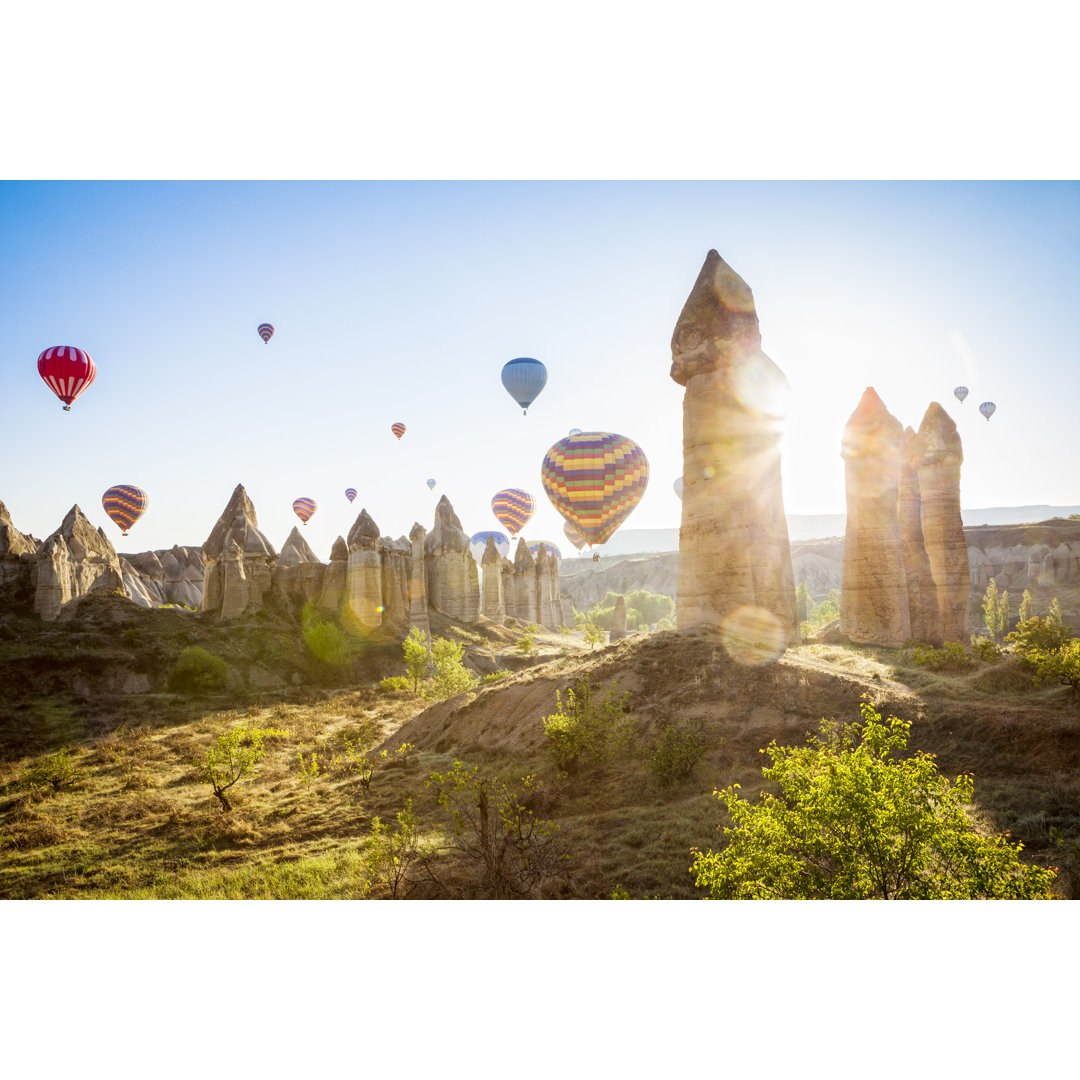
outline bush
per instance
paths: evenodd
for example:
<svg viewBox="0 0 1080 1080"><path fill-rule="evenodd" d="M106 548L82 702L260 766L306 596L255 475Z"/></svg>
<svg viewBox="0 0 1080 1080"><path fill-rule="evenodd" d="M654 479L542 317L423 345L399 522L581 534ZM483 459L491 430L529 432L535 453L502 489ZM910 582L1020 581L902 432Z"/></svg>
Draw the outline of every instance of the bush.
<svg viewBox="0 0 1080 1080"><path fill-rule="evenodd" d="M1013 645L1014 651L1024 660L1034 651L1043 652L1054 651L1066 644L1073 636L1071 627L1062 624L1059 619L1056 623L1052 621L1050 616L1044 617L1035 616L1018 624L1017 628L1006 636L1006 641Z"/></svg>
<svg viewBox="0 0 1080 1080"><path fill-rule="evenodd" d="M537 650L534 638L530 635L525 635L518 640L515 646L516 652L523 655L533 655Z"/></svg>
<svg viewBox="0 0 1080 1080"><path fill-rule="evenodd" d="M500 669L485 675L481 678L481 684L490 684L501 681L514 673L507 669Z"/></svg>
<svg viewBox="0 0 1080 1080"><path fill-rule="evenodd" d="M72 758L70 748L65 747L53 754L35 760L25 769L20 782L21 786L32 791L50 788L53 794L64 788L76 788L84 782L85 774Z"/></svg>
<svg viewBox="0 0 1080 1080"><path fill-rule="evenodd" d="M683 724L678 725L666 724L649 747L647 765L650 771L663 786L669 786L690 776L695 766L705 754L706 744L700 729Z"/></svg>
<svg viewBox="0 0 1080 1080"><path fill-rule="evenodd" d="M1034 669L1034 684L1039 685L1048 680L1055 680L1071 687L1074 695L1080 697L1080 639L1074 638L1055 650L1032 649L1025 656L1026 664Z"/></svg>
<svg viewBox="0 0 1080 1080"><path fill-rule="evenodd" d="M820 737L811 737L806 747L782 747L771 741L765 752L772 762L762 775L778 787L778 794L763 793L755 805L738 796L738 784L715 793L726 805L734 825L723 829L727 844L720 852L693 851L695 884L708 890L712 899L1027 899L1046 898L1056 871L1024 865L1017 856L1023 845L1014 846L1003 836L981 837L963 810L973 798L973 780L965 774L952 783L940 776L931 756L921 752L904 758L911 724L892 716L884 720L868 700L859 705L863 722L846 725L822 720Z"/></svg>
<svg viewBox="0 0 1080 1080"><path fill-rule="evenodd" d="M605 631L591 621L587 621L584 626L584 642L594 649L596 645L605 643Z"/></svg>
<svg viewBox="0 0 1080 1080"><path fill-rule="evenodd" d="M410 679L405 676L390 676L382 679L379 685L380 692L387 694L402 692L408 692L410 688Z"/></svg>
<svg viewBox="0 0 1080 1080"><path fill-rule="evenodd" d="M231 730L220 735L211 749L194 761L199 779L211 785L213 792L225 811L231 811L232 806L225 792L245 777L252 773L265 755L264 743L267 739L287 736L289 732L281 729L252 727L246 723L242 723Z"/></svg>
<svg viewBox="0 0 1080 1080"><path fill-rule="evenodd" d="M181 652L173 669L169 676L167 684L169 691L190 694L210 692L224 689L228 680L228 665L223 659L212 654L200 646L189 646Z"/></svg>
<svg viewBox="0 0 1080 1080"><path fill-rule="evenodd" d="M478 677L463 665L463 646L459 643L440 638L433 642L430 653L435 672L433 678L422 694L428 700L442 700L448 697L471 690L477 686L479 681Z"/></svg>
<svg viewBox="0 0 1080 1080"><path fill-rule="evenodd" d="M967 653L960 642L945 642L942 648L938 649L923 643L912 642L905 647L905 653L910 663L936 671L948 670L953 671L963 670L974 666L975 662Z"/></svg>
<svg viewBox="0 0 1080 1080"><path fill-rule="evenodd" d="M632 722L626 715L625 704L629 697L628 691L619 696L614 678L609 691L595 696L590 681L587 677L578 682L575 688L567 689L565 704L560 692L556 692L557 712L543 719L547 750L555 766L562 771L575 774L581 765L601 765L610 758L629 751L632 741Z"/></svg>
<svg viewBox="0 0 1080 1080"><path fill-rule="evenodd" d="M412 798L406 800L404 809L396 815L396 826L391 832L378 816L372 819L370 835L364 846L364 859L370 885L382 888L391 899L406 898L414 891L417 883L412 879L411 871L420 854L417 820L412 810Z"/></svg>
<svg viewBox="0 0 1080 1080"><path fill-rule="evenodd" d="M996 663L1001 659L1002 649L988 638L976 635L971 635L971 652L978 660L988 663Z"/></svg>

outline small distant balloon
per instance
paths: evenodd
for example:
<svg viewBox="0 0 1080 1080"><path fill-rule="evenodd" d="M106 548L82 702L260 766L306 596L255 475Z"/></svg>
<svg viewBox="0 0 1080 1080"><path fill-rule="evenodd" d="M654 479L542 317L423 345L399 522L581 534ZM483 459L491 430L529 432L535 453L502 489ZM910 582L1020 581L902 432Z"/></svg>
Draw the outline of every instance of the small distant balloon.
<svg viewBox="0 0 1080 1080"><path fill-rule="evenodd" d="M400 440L406 430L406 424L399 422L391 424L391 430L398 440Z"/></svg>
<svg viewBox="0 0 1080 1080"><path fill-rule="evenodd" d="M988 421L996 410L996 406L994 402L987 401L982 403L979 407L979 411Z"/></svg>
<svg viewBox="0 0 1080 1080"><path fill-rule="evenodd" d="M526 414L527 409L543 389L547 380L547 371L543 363L531 357L520 357L507 362L502 369L501 378L505 388L523 409Z"/></svg>
<svg viewBox="0 0 1080 1080"><path fill-rule="evenodd" d="M317 505L314 499L303 497L295 500L292 505L292 509L305 525L317 509Z"/></svg>
<svg viewBox="0 0 1080 1080"><path fill-rule="evenodd" d="M38 372L43 380L62 402L64 411L69 411L74 400L89 387L96 377L96 365L90 353L73 346L53 346L40 353L37 362Z"/></svg>
<svg viewBox="0 0 1080 1080"><path fill-rule="evenodd" d="M969 394L969 389L965 386L957 386L954 390L954 395L962 405Z"/></svg>
<svg viewBox="0 0 1080 1080"><path fill-rule="evenodd" d="M493 539L498 554L504 558L508 557L511 549L510 541L504 532L497 531L480 531L470 536L470 547L474 560L479 564L485 551L488 538Z"/></svg>
<svg viewBox="0 0 1080 1080"><path fill-rule="evenodd" d="M436 485L436 480L433 478L428 478L426 483L429 489L433 489Z"/></svg>
<svg viewBox="0 0 1080 1080"><path fill-rule="evenodd" d="M126 536L128 532L144 513L148 505L148 496L143 490L132 485L116 485L108 489L102 496L102 505L108 515L122 530L122 534Z"/></svg>
<svg viewBox="0 0 1080 1080"><path fill-rule="evenodd" d="M274 333L274 327L268 323L264 323L259 325L257 332L264 342L267 344Z"/></svg>
<svg viewBox="0 0 1080 1080"><path fill-rule="evenodd" d="M582 429L576 428L571 428L568 434L571 436L574 436L583 434Z"/></svg>
<svg viewBox="0 0 1080 1080"><path fill-rule="evenodd" d="M683 496L683 477L681 476L674 481L673 486L675 493L681 500Z"/></svg>
<svg viewBox="0 0 1080 1080"><path fill-rule="evenodd" d="M496 493L491 502L493 513L512 537L517 535L533 515L535 508L535 501L529 493L521 489L504 489Z"/></svg>
<svg viewBox="0 0 1080 1080"><path fill-rule="evenodd" d="M562 562L562 557L561 550L554 544L546 541L543 541L528 545L528 549L534 558L538 558L541 549L545 550L547 554L550 558L554 558L557 562Z"/></svg>
<svg viewBox="0 0 1080 1080"><path fill-rule="evenodd" d="M580 552L587 542L585 538L573 523L568 520L564 522L564 534L573 546Z"/></svg>
<svg viewBox="0 0 1080 1080"><path fill-rule="evenodd" d="M351 504L356 498L358 493L356 489L350 487L350 488L345 489L345 496Z"/></svg>

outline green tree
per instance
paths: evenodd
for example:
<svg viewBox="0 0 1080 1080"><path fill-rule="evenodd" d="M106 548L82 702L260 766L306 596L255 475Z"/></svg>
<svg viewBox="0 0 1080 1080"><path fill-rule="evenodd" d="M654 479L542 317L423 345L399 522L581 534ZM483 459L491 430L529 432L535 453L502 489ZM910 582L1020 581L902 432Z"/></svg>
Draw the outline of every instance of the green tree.
<svg viewBox="0 0 1080 1080"><path fill-rule="evenodd" d="M1034 613L1033 612L1032 600L1029 589L1025 589L1023 593L1018 612L1018 622L1022 623L1032 618Z"/></svg>
<svg viewBox="0 0 1080 1080"><path fill-rule="evenodd" d="M264 741L270 738L288 736L288 731L282 729L253 727L244 722L236 727L220 735L210 749L194 762L200 780L210 784L216 797L225 811L230 811L233 807L225 793L239 781L253 772L265 755Z"/></svg>
<svg viewBox="0 0 1080 1080"><path fill-rule="evenodd" d="M1073 638L1055 650L1033 649L1027 655L1027 662L1035 670L1034 680L1037 686L1046 680L1055 680L1071 687L1075 699L1080 700L1080 638Z"/></svg>
<svg viewBox="0 0 1080 1080"><path fill-rule="evenodd" d="M988 898L1045 899L1056 872L1020 863L1016 847L1003 836L981 837L963 809L972 801L973 780L964 774L953 783L939 775L932 756L921 752L904 758L911 724L893 717L884 720L868 700L859 705L863 722L846 725L822 720L820 737L810 737L807 747L783 747L771 742L764 752L772 762L762 775L778 787L778 793L763 793L756 804L738 796L738 784L716 793L731 815L733 826L723 828L728 843L720 852L695 852L691 873L713 899L969 899Z"/></svg>
<svg viewBox="0 0 1080 1080"><path fill-rule="evenodd" d="M595 692L589 679L585 677L566 690L565 701L560 691L556 691L557 712L542 719L547 750L557 768L569 773L576 772L581 765L601 765L608 759L629 750L633 739L633 725L625 713L629 692L619 695L614 678L608 691Z"/></svg>
<svg viewBox="0 0 1080 1080"><path fill-rule="evenodd" d="M605 644L604 631L590 620L585 625L584 642L590 645L593 650L597 644Z"/></svg>
<svg viewBox="0 0 1080 1080"><path fill-rule="evenodd" d="M1060 604L1056 596L1052 598L1047 617L1047 621L1050 625L1060 627L1063 625Z"/></svg>
<svg viewBox="0 0 1080 1080"><path fill-rule="evenodd" d="M805 581L801 581L797 587L795 593L797 608L797 620L799 624L806 622L808 618L810 607L812 603L807 586Z"/></svg>
<svg viewBox="0 0 1080 1080"><path fill-rule="evenodd" d="M431 658L426 639L419 627L412 627L403 644L404 658L407 674L412 679L414 695L418 692L420 681L426 674Z"/></svg>
<svg viewBox="0 0 1080 1080"><path fill-rule="evenodd" d="M377 816L372 819L370 834L364 846L364 858L369 878L369 884L383 888L391 899L407 898L415 889L417 884L412 878L411 870L421 855L417 820L412 810L412 798L406 800L404 809L396 814L396 825L392 830Z"/></svg>
<svg viewBox="0 0 1080 1080"><path fill-rule="evenodd" d="M1001 643L1008 626L1008 595L1007 590L999 595L995 579L990 578L982 603L982 607L989 635L994 642Z"/></svg>
<svg viewBox="0 0 1080 1080"><path fill-rule="evenodd" d="M434 669L434 677L423 694L428 700L440 700L472 689L478 685L479 677L463 665L463 644L438 637L432 644L431 649L431 658Z"/></svg>
<svg viewBox="0 0 1080 1080"><path fill-rule="evenodd" d="M167 684L169 691L192 694L224 689L228 678L228 666L225 660L212 654L200 646L189 646L181 652L173 669L169 676Z"/></svg>

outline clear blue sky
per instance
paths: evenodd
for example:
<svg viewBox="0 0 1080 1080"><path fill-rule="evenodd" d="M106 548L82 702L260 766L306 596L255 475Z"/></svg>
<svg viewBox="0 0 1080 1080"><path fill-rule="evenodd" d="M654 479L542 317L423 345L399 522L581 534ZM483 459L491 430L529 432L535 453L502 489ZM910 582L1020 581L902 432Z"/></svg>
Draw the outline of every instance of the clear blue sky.
<svg viewBox="0 0 1080 1080"><path fill-rule="evenodd" d="M321 558L365 506L386 535L406 534L416 519L429 528L438 495L448 495L468 532L497 527L489 500L503 486L532 491L539 508L524 535L568 546L538 478L542 456L570 428L614 430L640 442L652 466L650 486L625 528L676 527L681 507L671 485L681 471L681 389L668 378L672 328L708 249L714 246L755 292L765 350L786 372L793 390L783 450L784 494L789 514L844 511L840 432L866 385L873 385L900 421L916 427L929 401L939 400L958 421L965 451L961 498L965 506L1080 503L1076 403L1080 398L1080 184L1060 182L430 182L10 182L0 185L0 375L0 423L7 443L0 492L18 528L44 538L75 502L125 551L203 543L237 482L252 496L262 529L278 548L294 525L293 498L312 496L319 508L303 531ZM38 352L59 343L81 346L98 361L97 381L66 413L35 372ZM533 355L548 367L548 385L524 417L498 380L504 362ZM149 492L150 508L126 540L102 511L100 494L113 483L134 483ZM262 320L277 327L268 346L255 333ZM988 398L999 406L989 424L976 411ZM963 408L951 395L958 382L972 390ZM397 419L409 427L399 443L389 430Z"/></svg>

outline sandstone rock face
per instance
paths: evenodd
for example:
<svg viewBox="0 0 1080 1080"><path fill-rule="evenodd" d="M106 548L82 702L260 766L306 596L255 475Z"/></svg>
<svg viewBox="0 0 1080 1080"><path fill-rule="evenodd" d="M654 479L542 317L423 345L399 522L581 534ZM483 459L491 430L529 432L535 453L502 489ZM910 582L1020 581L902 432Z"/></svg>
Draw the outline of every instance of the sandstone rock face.
<svg viewBox="0 0 1080 1080"><path fill-rule="evenodd" d="M513 603L508 605L508 615L527 623L538 622L538 604L536 566L535 561L529 550L524 538L519 538L518 545L515 555L512 578Z"/></svg>
<svg viewBox="0 0 1080 1080"><path fill-rule="evenodd" d="M205 569L201 548L177 545L172 548L138 553L120 553L126 591L141 606L155 607L166 604L177 604L196 609L200 608Z"/></svg>
<svg viewBox="0 0 1080 1080"><path fill-rule="evenodd" d="M470 549L470 537L465 531L445 494L437 504L433 529L425 539L425 550L428 602L430 606L452 618L468 623L476 623L480 606L479 572Z"/></svg>
<svg viewBox="0 0 1080 1080"><path fill-rule="evenodd" d="M370 630L378 628L381 624L384 603L381 560L378 548L379 528L364 508L350 530L348 537L349 552L346 577L346 604L353 617L361 627Z"/></svg>
<svg viewBox="0 0 1080 1080"><path fill-rule="evenodd" d="M411 547L409 587L409 630L416 626L426 638L430 639L430 623L428 612L426 589L426 565L425 552L426 530L418 523L414 523L409 535Z"/></svg>
<svg viewBox="0 0 1080 1080"><path fill-rule="evenodd" d="M347 575L348 547L344 538L340 536L333 542L329 564L324 572L322 590L318 598L318 605L326 611L339 612L345 596Z"/></svg>
<svg viewBox="0 0 1080 1080"><path fill-rule="evenodd" d="M383 595L384 601L383 626L395 632L406 633L409 623L409 591L411 552L411 542L403 536L396 540L384 536L380 541L380 550L383 579Z"/></svg>
<svg viewBox="0 0 1080 1080"><path fill-rule="evenodd" d="M918 471L922 455L922 445L914 430L908 426L902 434L900 452L900 476L898 496L898 517L902 540L903 560L907 584L911 636L914 640L940 646L943 640L938 595L925 545L922 527L922 504Z"/></svg>
<svg viewBox="0 0 1080 1080"><path fill-rule="evenodd" d="M918 434L921 456L918 472L922 503L921 518L927 553L936 588L944 640L968 643L968 596L971 587L969 565L960 508L960 469L963 459L961 441L954 422L937 402L932 402L924 415Z"/></svg>
<svg viewBox="0 0 1080 1080"><path fill-rule="evenodd" d="M897 419L890 414L873 388L867 388L844 430L842 452L845 463L847 512L841 603L841 629L853 642L878 644L898 649L911 635L909 606L898 515L900 438L904 429Z"/></svg>
<svg viewBox="0 0 1080 1080"><path fill-rule="evenodd" d="M1080 586L1080 520L1056 519L1036 524L1007 526L977 526L964 529L973 590L980 595L984 593L990 578L994 578L999 588L1018 594L1025 588L1050 592Z"/></svg>
<svg viewBox="0 0 1080 1080"><path fill-rule="evenodd" d="M5 506L0 501L0 605L29 603L31 599L31 562L40 545L33 537L22 533L15 527Z"/></svg>
<svg viewBox="0 0 1080 1080"><path fill-rule="evenodd" d="M614 608L609 633L609 642L613 643L620 640L626 636L626 607L625 598L621 593L617 598Z"/></svg>
<svg viewBox="0 0 1080 1080"><path fill-rule="evenodd" d="M123 589L122 571L117 553L103 531L93 527L76 504L66 515L59 529L43 542L32 563L31 580L34 590L33 608L44 621L53 621L58 617L61 607L71 600L89 593L109 589Z"/></svg>
<svg viewBox="0 0 1080 1080"><path fill-rule="evenodd" d="M684 461L677 618L679 631L708 626L723 628L727 619L741 609L767 624L787 642L797 634L796 608L789 542L782 497L779 449L782 403L788 382L778 367L763 353L752 291L715 251L710 251L674 329L670 377L685 388L683 424Z"/></svg>
<svg viewBox="0 0 1080 1080"><path fill-rule="evenodd" d="M271 594L278 606L297 611L302 609L305 603L318 597L322 590L326 567L318 558L298 529L294 526L272 568L272 583Z"/></svg>
<svg viewBox="0 0 1080 1080"><path fill-rule="evenodd" d="M297 527L294 526L281 550L275 564L275 568L294 567L306 563L321 563L319 559Z"/></svg>
<svg viewBox="0 0 1080 1080"><path fill-rule="evenodd" d="M493 537L489 536L481 559L482 583L481 614L500 625L506 621L506 609L504 600L502 567L504 561L497 551Z"/></svg>
<svg viewBox="0 0 1080 1080"><path fill-rule="evenodd" d="M558 605L558 564L556 559L548 554L545 548L540 547L536 561L537 624L554 630L561 624L561 609Z"/></svg>
<svg viewBox="0 0 1080 1080"><path fill-rule="evenodd" d="M226 507L203 546L204 576L202 595L202 610L227 618L261 607L272 583L272 567L277 558L277 553L258 527L255 509L242 485L237 485Z"/></svg>

